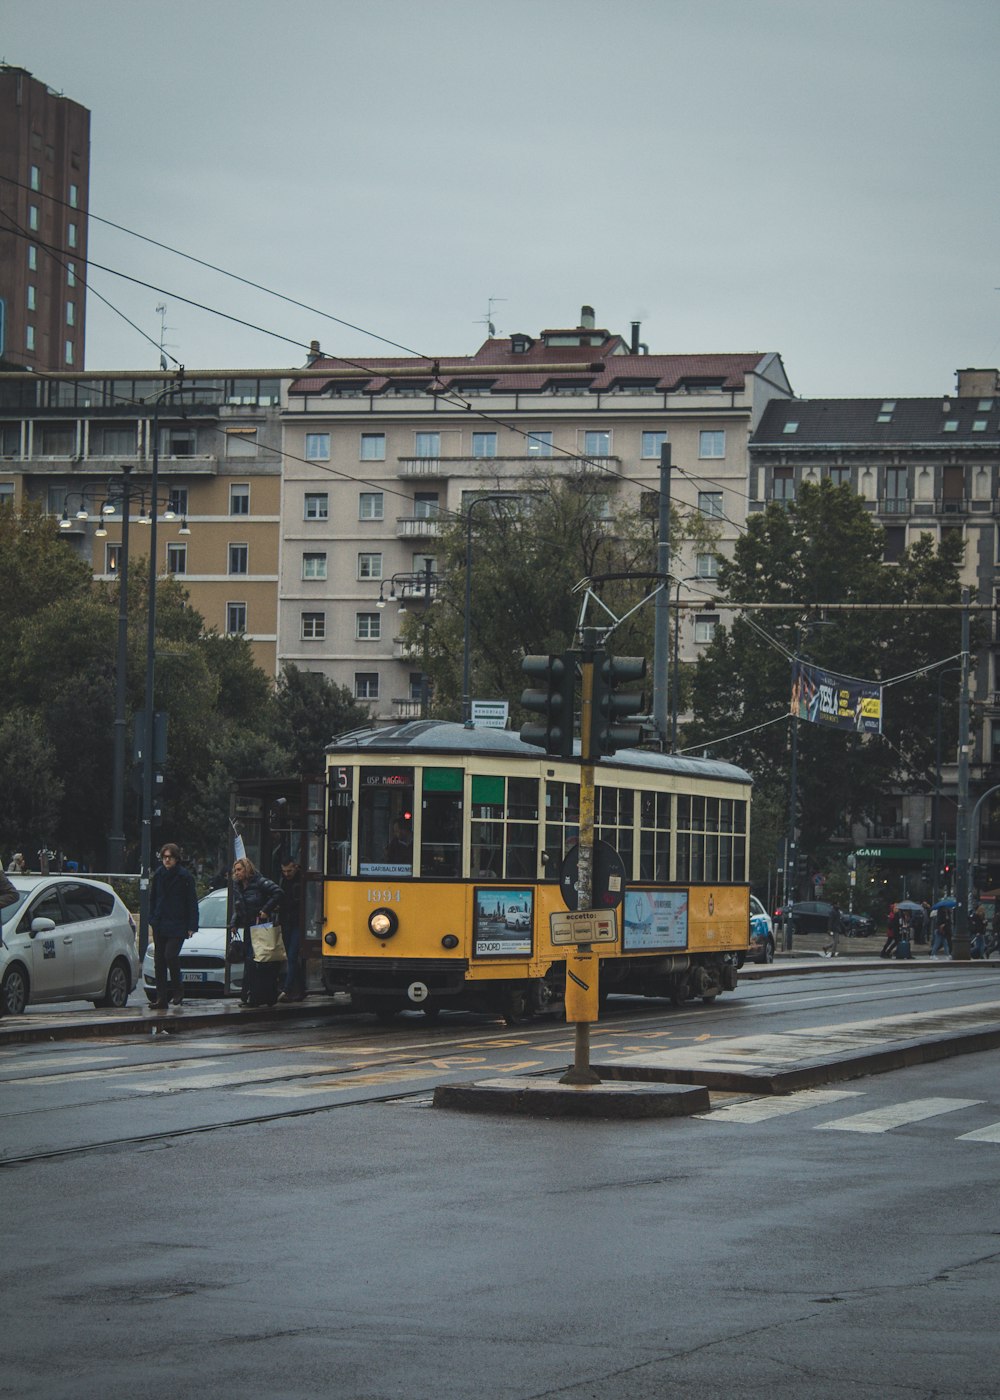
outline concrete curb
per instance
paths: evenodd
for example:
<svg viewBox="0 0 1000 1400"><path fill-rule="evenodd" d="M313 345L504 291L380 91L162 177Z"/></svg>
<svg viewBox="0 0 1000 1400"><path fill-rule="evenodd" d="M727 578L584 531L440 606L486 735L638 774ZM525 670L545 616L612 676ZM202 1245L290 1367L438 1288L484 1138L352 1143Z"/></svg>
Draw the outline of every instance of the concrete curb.
<svg viewBox="0 0 1000 1400"><path fill-rule="evenodd" d="M5 1017L0 1021L0 1047L34 1042L92 1038L110 1035L144 1035L184 1033L234 1023L253 1025L268 1022L274 1024L328 1011L347 1010L347 1006L337 1006L329 997L317 998L309 1002L240 1009L232 1001L221 1007L203 1010L200 1006L186 1004L184 1008L160 1012L144 1009L90 1013L83 1011L64 1013L58 1019L28 1015L17 1018Z"/></svg>
<svg viewBox="0 0 1000 1400"><path fill-rule="evenodd" d="M441 1085L435 1088L432 1107L459 1111L584 1119L641 1119L686 1116L710 1110L709 1089L699 1085L617 1083L588 1086L563 1085L552 1079L511 1078Z"/></svg>

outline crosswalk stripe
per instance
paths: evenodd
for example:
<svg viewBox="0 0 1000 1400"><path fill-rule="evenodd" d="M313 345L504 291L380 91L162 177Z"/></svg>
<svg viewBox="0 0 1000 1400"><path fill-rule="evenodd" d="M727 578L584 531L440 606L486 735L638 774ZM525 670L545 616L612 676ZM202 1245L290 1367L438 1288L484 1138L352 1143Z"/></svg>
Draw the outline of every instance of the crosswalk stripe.
<svg viewBox="0 0 1000 1400"><path fill-rule="evenodd" d="M1000 1123L995 1123L959 1136L957 1141L970 1141L1000 1143Z"/></svg>
<svg viewBox="0 0 1000 1400"><path fill-rule="evenodd" d="M707 1113L692 1116L708 1121L724 1122L757 1123L849 1098L863 1096L862 1091L831 1090L807 1090L785 1097L770 1099L758 1099L726 1104Z"/></svg>
<svg viewBox="0 0 1000 1400"><path fill-rule="evenodd" d="M948 1098L925 1098L889 1105L840 1119L816 1125L817 1130L841 1131L874 1134L883 1133L895 1128L950 1112L979 1105L985 1101Z"/></svg>

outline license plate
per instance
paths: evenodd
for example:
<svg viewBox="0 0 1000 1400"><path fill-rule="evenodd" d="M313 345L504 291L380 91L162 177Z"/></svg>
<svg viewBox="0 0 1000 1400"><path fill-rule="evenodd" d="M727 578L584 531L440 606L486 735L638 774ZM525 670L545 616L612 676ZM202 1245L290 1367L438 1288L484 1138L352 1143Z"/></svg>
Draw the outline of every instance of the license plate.
<svg viewBox="0 0 1000 1400"><path fill-rule="evenodd" d="M182 974L182 980L186 982L205 983L209 980L207 972L191 971L184 971Z"/></svg>

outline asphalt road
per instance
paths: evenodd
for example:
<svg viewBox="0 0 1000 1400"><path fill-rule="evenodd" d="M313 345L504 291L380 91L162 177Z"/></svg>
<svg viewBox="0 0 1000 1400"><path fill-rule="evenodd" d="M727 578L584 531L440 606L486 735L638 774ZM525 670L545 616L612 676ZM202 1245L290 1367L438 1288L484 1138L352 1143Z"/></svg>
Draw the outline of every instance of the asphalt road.
<svg viewBox="0 0 1000 1400"><path fill-rule="evenodd" d="M392 1028L345 1016L335 1021L6 1047L0 1054L5 1196L3 1397L288 1397L623 1400L657 1396L993 1396L996 1391L995 1294L1000 1253L993 1201L1000 1156L998 1053L974 1055L777 1098L716 1094L706 1116L645 1123L583 1123L444 1113L429 1108L431 1087L443 1078L523 1072L567 1062L570 1034L556 1022L511 1031L480 1018L404 1019ZM626 1056L676 1043L686 1051L930 1013L957 1015L998 1000L997 976L941 967L911 977L880 968L858 977L766 978L716 1005L671 1010L622 1001L593 1034L603 1053Z"/></svg>

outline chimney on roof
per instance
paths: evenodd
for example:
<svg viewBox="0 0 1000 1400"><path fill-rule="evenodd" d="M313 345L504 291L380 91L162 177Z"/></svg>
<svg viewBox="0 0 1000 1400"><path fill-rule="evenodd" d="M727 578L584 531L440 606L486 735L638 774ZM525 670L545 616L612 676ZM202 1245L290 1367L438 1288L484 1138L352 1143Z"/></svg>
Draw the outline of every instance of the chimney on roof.
<svg viewBox="0 0 1000 1400"><path fill-rule="evenodd" d="M309 353L307 359L307 363L312 364L320 357L320 341L313 339L310 343Z"/></svg>
<svg viewBox="0 0 1000 1400"><path fill-rule="evenodd" d="M630 351L632 355L638 355L640 343L639 339L640 327L641 323L638 321L631 321L631 332Z"/></svg>
<svg viewBox="0 0 1000 1400"><path fill-rule="evenodd" d="M580 327L586 329L595 329L595 316L594 307L587 305L581 306L580 321Z"/></svg>

